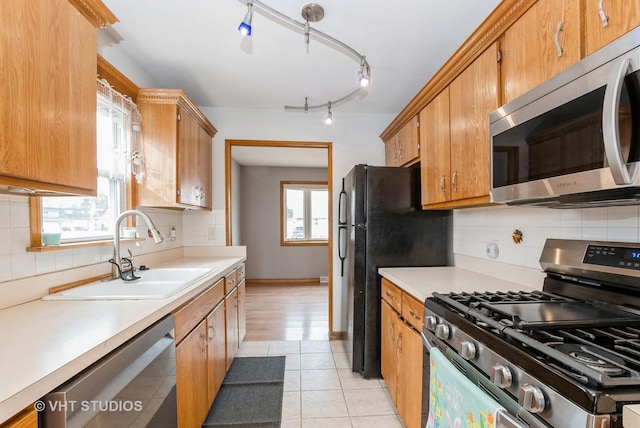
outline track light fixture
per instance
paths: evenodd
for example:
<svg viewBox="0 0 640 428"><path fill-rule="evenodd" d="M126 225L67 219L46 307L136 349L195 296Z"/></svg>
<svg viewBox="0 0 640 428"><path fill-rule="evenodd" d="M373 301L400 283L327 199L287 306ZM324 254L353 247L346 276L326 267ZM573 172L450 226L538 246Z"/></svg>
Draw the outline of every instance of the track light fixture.
<svg viewBox="0 0 640 428"><path fill-rule="evenodd" d="M331 108L332 103L330 102L327 103L328 109L328 113L326 117L325 118L325 124L327 125L331 125L333 122L333 118Z"/></svg>
<svg viewBox="0 0 640 428"><path fill-rule="evenodd" d="M250 36L252 32L251 21L252 23L252 12L253 0L248 0L247 3L248 10L243 20L238 27L238 31L245 36Z"/></svg>
<svg viewBox="0 0 640 428"><path fill-rule="evenodd" d="M351 98L361 90L369 85L371 76L371 70L365 56L361 54L348 45L326 34L311 27L310 23L319 22L324 16L324 9L318 4L314 3L310 3L303 6L301 14L304 19L304 23L293 19L274 9L259 0L244 0L248 8L247 14L238 29L243 35L250 36L251 32L252 6L254 5L263 11L279 19L285 23L301 29L304 35L305 43L309 44L310 36L313 35L320 38L340 52L348 54L358 61L360 68L358 74L358 85L356 89L340 98L328 102L323 104L313 105L309 105L306 96L304 105L300 106L296 106L284 105L285 111L301 111L315 110L327 108L328 114L325 119L325 124L331 124L333 119L331 109L332 105L341 103Z"/></svg>

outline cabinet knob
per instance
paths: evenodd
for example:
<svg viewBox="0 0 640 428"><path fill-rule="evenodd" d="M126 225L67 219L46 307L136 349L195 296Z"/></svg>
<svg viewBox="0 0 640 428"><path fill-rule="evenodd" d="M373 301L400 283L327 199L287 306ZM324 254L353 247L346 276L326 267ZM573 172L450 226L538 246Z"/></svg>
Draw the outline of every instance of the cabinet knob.
<svg viewBox="0 0 640 428"><path fill-rule="evenodd" d="M544 395L539 387L532 385L528 384L521 387L520 389L518 402L524 409L532 413L539 413L544 411L546 403Z"/></svg>
<svg viewBox="0 0 640 428"><path fill-rule="evenodd" d="M499 364L491 367L490 379L493 384L501 388L507 388L511 386L513 379L513 377L510 369L506 366Z"/></svg>

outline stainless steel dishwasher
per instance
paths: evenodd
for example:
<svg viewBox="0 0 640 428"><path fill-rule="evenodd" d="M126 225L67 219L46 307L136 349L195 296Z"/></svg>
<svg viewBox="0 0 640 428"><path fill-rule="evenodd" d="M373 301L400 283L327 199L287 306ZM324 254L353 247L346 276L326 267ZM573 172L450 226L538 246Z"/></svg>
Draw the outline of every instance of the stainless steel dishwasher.
<svg viewBox="0 0 640 428"><path fill-rule="evenodd" d="M44 409L41 420L46 428L73 427L156 427L177 427L177 416L175 386L175 344L173 336L174 321L173 315L169 315L145 330L40 400L39 404Z"/></svg>

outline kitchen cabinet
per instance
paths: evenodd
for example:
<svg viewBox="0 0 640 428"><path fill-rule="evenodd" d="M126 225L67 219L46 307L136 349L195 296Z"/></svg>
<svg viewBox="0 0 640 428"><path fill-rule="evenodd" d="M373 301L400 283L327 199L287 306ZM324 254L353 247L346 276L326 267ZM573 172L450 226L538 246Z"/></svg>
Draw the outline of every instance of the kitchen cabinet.
<svg viewBox="0 0 640 428"><path fill-rule="evenodd" d="M178 418L178 427L196 427L201 426L205 419L209 409L208 400L207 333L206 320L202 320L176 347L176 391Z"/></svg>
<svg viewBox="0 0 640 428"><path fill-rule="evenodd" d="M505 31L500 43L502 105L507 103L575 63L581 59L581 12L579 0L539 0L510 27Z"/></svg>
<svg viewBox="0 0 640 428"><path fill-rule="evenodd" d="M227 370L229 370L241 343L246 333L246 308L245 304L246 298L245 275L245 265L241 264L237 269L225 276L225 298L226 320L226 362Z"/></svg>
<svg viewBox="0 0 640 428"><path fill-rule="evenodd" d="M420 119L423 124L420 138L422 150L421 161L422 201L423 208L441 208L483 204L489 202L489 129L488 116L490 112L498 108L498 77L497 44L493 44L425 107L420 113Z"/></svg>
<svg viewBox="0 0 640 428"><path fill-rule="evenodd" d="M238 342L242 343L246 335L246 284L244 280L239 283L238 288Z"/></svg>
<svg viewBox="0 0 640 428"><path fill-rule="evenodd" d="M449 181L451 176L450 169L450 143L449 96L449 88L447 87L420 112L420 121L423 125L420 133L421 155L421 202L423 206L451 201L451 188Z"/></svg>
<svg viewBox="0 0 640 428"><path fill-rule="evenodd" d="M0 424L0 428L38 428L38 415L33 405L31 405L4 423Z"/></svg>
<svg viewBox="0 0 640 428"><path fill-rule="evenodd" d="M585 0L584 11L585 33L585 54L590 55L600 48L618 38L636 27L640 24L640 0Z"/></svg>
<svg viewBox="0 0 640 428"><path fill-rule="evenodd" d="M406 293L385 278L382 281L381 344L381 369L382 375L388 387L390 395L400 417L407 428L417 428L421 427L422 407L422 383L423 347L420 333L422 329L422 314L423 308L421 302Z"/></svg>
<svg viewBox="0 0 640 428"><path fill-rule="evenodd" d="M206 318L208 343L208 356L207 360L208 380L208 400L209 406L212 404L221 386L226 374L226 343L225 320L225 307L223 302L220 302Z"/></svg>
<svg viewBox="0 0 640 428"><path fill-rule="evenodd" d="M185 304L174 313L176 352L176 396L178 404L178 427L200 427L205 419L226 372L225 362L224 307L223 299L224 295L224 280L221 279L213 284L197 297Z"/></svg>
<svg viewBox="0 0 640 428"><path fill-rule="evenodd" d="M2 101L0 108L0 187L4 191L11 187L28 189L35 194L59 193L64 194L95 195L97 187L96 140L96 101L97 29L114 23L118 19L98 0L77 1L65 0L3 0L0 4L0 76L0 97Z"/></svg>
<svg viewBox="0 0 640 428"><path fill-rule="evenodd" d="M418 116L416 115L406 124L400 129L398 133L385 142L385 166L404 166L412 164L419 159L420 152L419 133L419 125Z"/></svg>
<svg viewBox="0 0 640 428"><path fill-rule="evenodd" d="M136 206L201 209L212 210L212 139L217 131L187 95L182 90L156 89L140 89L137 98L138 107L142 116L142 140L141 149L145 162L145 176L142 183L133 183L133 199Z"/></svg>

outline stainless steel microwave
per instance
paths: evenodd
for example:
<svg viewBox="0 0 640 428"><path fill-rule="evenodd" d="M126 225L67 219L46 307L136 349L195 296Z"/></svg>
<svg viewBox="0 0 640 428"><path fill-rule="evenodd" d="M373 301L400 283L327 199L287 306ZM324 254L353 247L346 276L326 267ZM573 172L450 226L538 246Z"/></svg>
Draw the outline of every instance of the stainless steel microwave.
<svg viewBox="0 0 640 428"><path fill-rule="evenodd" d="M634 30L490 114L491 202L514 205L533 205L561 208L640 204L640 26Z"/></svg>

